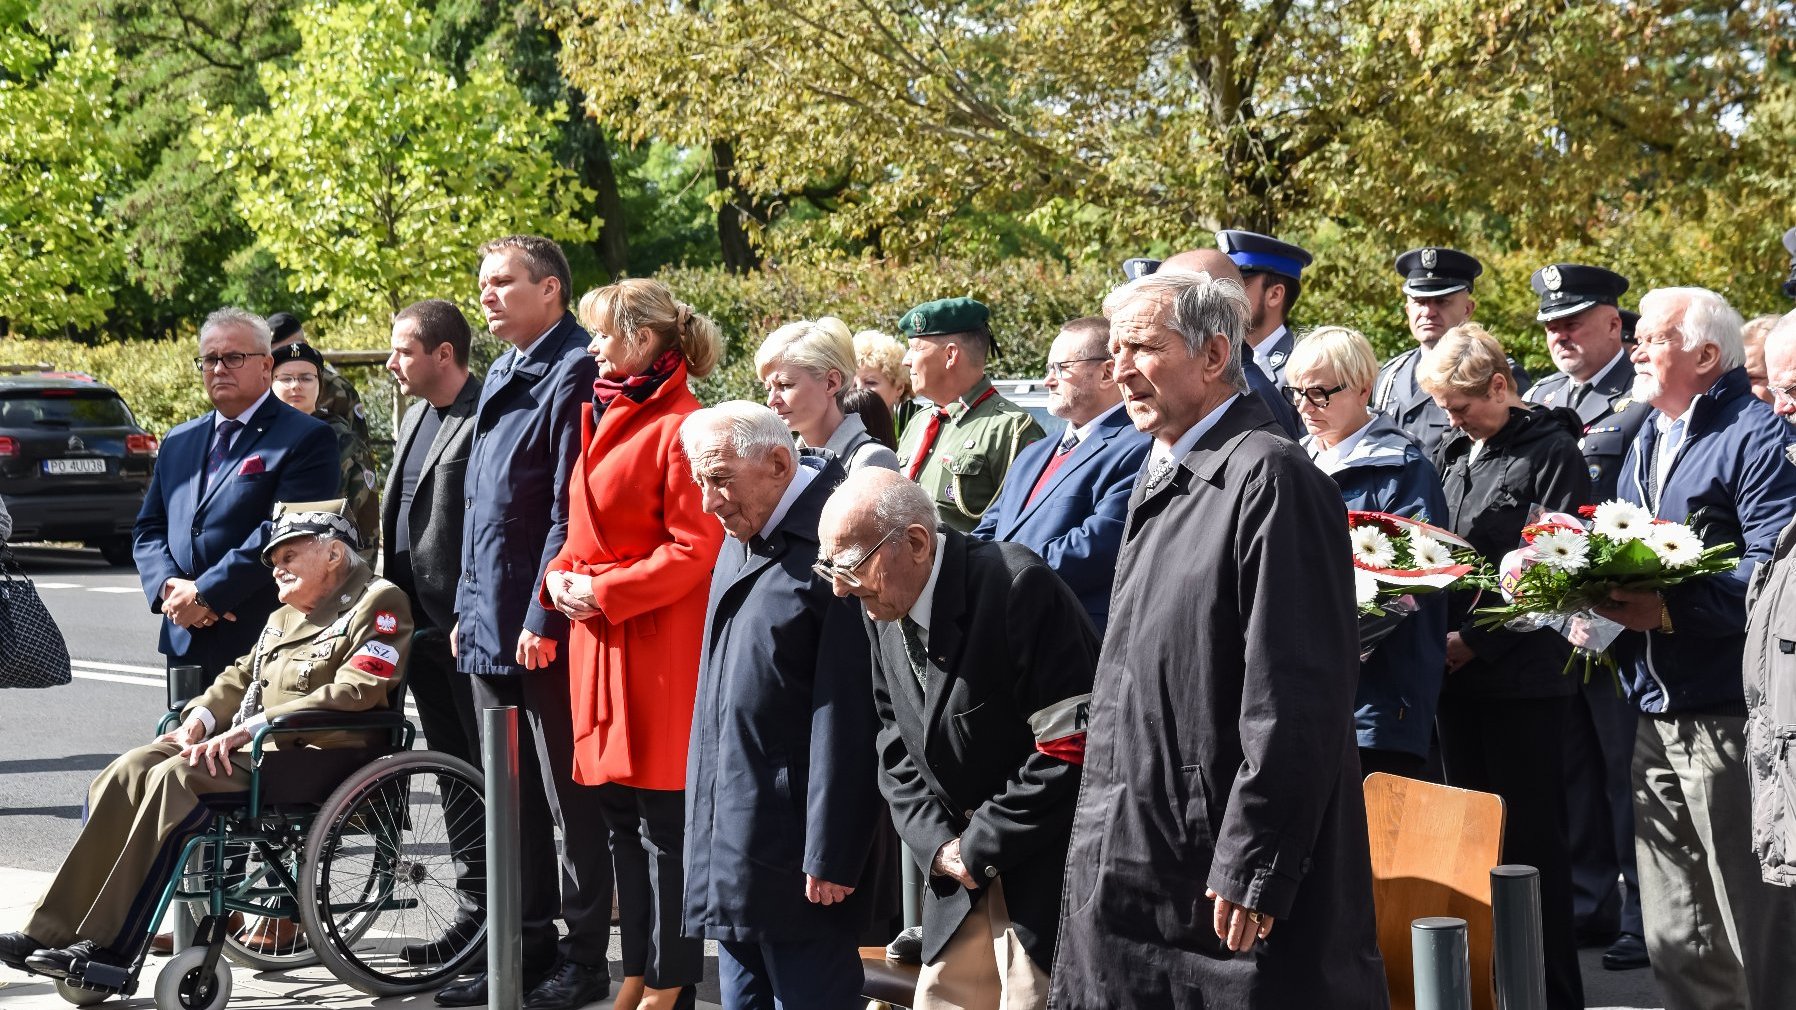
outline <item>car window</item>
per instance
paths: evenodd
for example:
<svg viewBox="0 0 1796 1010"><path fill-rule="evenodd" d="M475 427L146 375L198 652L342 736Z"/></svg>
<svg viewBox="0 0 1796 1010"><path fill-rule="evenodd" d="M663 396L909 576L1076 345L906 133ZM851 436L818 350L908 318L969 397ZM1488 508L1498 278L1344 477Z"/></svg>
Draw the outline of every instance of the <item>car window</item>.
<svg viewBox="0 0 1796 1010"><path fill-rule="evenodd" d="M66 394L31 392L0 397L0 428L73 430L133 426L133 419L123 400L115 395L103 392Z"/></svg>

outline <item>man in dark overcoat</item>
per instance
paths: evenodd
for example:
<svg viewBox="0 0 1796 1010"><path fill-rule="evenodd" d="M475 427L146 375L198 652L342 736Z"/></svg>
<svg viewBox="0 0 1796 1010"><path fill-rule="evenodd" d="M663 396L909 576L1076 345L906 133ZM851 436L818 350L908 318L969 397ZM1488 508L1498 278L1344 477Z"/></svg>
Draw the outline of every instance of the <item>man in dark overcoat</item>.
<svg viewBox="0 0 1796 1010"><path fill-rule="evenodd" d="M1242 344L1248 306L1237 282L1164 270L1117 290L1106 302L1117 374L1133 422L1156 441L1130 504L1109 626L1093 692L1085 770L1069 853L1052 1006L1065 1008L1176 1007L1383 1009L1389 1003L1374 923L1368 841L1353 723L1357 671L1356 614L1344 509L1337 488L1275 424L1244 382Z"/></svg>
<svg viewBox="0 0 1796 1010"><path fill-rule="evenodd" d="M873 694L881 725L878 739L881 785L901 839L930 865L923 912L923 968L912 1007L921 1010L969 1007L1032 1008L1045 1006L1068 837L1084 751L1084 721L1099 641L1083 606L1039 556L1020 544L980 542L938 523L929 493L894 472L867 468L850 476L826 506L820 527L820 570L830 572L837 592L861 599L873 645Z"/></svg>
<svg viewBox="0 0 1796 1010"><path fill-rule="evenodd" d="M489 368L472 421L474 438L465 477L462 567L451 640L460 673L471 674L474 707L519 707L520 842L523 865L523 968L526 1010L569 1010L606 995L612 876L597 792L573 783L573 735L566 656L567 617L537 602L547 566L565 542L568 524L568 487L580 453L580 407L591 399L596 367L587 350L591 340L568 309L570 274L564 252L553 242L536 236L510 236L481 246L480 301L490 332L511 345ZM471 1006L488 1002L486 975L438 992L439 1006ZM558 825L565 840L559 858L554 834ZM560 936L554 919L567 922L566 937ZM559 864L562 873L542 872Z"/></svg>
<svg viewBox="0 0 1796 1010"><path fill-rule="evenodd" d="M688 415L680 434L707 512L716 515L732 538L723 544L712 580L687 768L683 930L686 935L716 940L723 1003L727 1010L854 1006L864 981L856 939L869 923L874 891L865 887L880 811L874 743L878 725L871 694L869 651L857 605L833 595L830 582L816 571L820 510L846 473L826 455L796 452L786 424L765 405L734 401Z"/></svg>

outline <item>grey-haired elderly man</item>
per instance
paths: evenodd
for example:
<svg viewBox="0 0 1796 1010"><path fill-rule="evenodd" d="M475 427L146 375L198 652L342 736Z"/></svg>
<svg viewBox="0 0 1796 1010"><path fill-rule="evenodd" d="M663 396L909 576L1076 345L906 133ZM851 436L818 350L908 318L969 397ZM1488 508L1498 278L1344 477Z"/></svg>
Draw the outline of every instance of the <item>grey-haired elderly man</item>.
<svg viewBox="0 0 1796 1010"><path fill-rule="evenodd" d="M344 500L282 504L259 562L271 569L281 605L257 630L251 647L185 707L179 727L111 762L90 787L87 819L73 848L19 932L0 934L0 964L52 977L81 977L90 963L128 967L149 935L149 917L185 839L206 829L215 815L200 797L245 792L251 779L248 746L255 731L275 715L307 710L366 711L388 706L409 652L413 618L404 592L374 575L357 554L357 537ZM356 733L281 735L273 744L285 757L290 750L363 745Z"/></svg>
<svg viewBox="0 0 1796 1010"><path fill-rule="evenodd" d="M1117 377L1133 424L1155 440L1126 517L1107 634L1092 691L1085 770L1069 851L1052 1005L1065 1008L1178 1007L1383 1009L1389 1002L1375 933L1368 842L1353 718L1358 671L1355 605L1346 519L1338 490L1247 391L1243 340L1250 309L1240 283L1206 274L1162 271L1129 283L1105 300Z"/></svg>
<svg viewBox="0 0 1796 1010"><path fill-rule="evenodd" d="M817 571L819 516L845 472L836 461L813 450L797 451L785 423L765 405L735 400L689 414L679 432L706 510L729 533L712 578L687 768L683 931L717 941L723 1004L731 1010L855 1005L864 981L855 941L870 921L877 894L865 886L880 815L874 742L877 728L865 634L857 606L834 595L830 581Z"/></svg>
<svg viewBox="0 0 1796 1010"><path fill-rule="evenodd" d="M867 468L850 476L826 505L820 523L820 572L831 576L836 593L860 599L872 642L873 694L879 720L880 783L899 834L912 851L930 860L923 914L923 968L912 1007L921 1010L976 1007L1021 1010L1046 1006L1068 836L1085 747L1085 710L1099 641L1083 606L1040 557L1019 544L976 540L939 523L929 493L896 472Z"/></svg>

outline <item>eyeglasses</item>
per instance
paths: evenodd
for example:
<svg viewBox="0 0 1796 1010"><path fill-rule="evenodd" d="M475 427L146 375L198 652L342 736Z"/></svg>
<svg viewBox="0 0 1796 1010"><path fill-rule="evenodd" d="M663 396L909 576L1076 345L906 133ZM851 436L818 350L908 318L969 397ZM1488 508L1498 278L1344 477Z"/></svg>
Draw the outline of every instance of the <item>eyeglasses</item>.
<svg viewBox="0 0 1796 1010"><path fill-rule="evenodd" d="M1668 328L1661 331L1643 333L1637 330L1635 336L1635 342L1639 344L1652 345L1665 345L1671 343L1677 335L1676 328Z"/></svg>
<svg viewBox="0 0 1796 1010"><path fill-rule="evenodd" d="M275 376L272 381L275 385L296 386L313 385L319 381L318 376L311 374L299 374L295 375L289 375Z"/></svg>
<svg viewBox="0 0 1796 1010"><path fill-rule="evenodd" d="M1328 388L1317 386L1303 388L1282 386L1281 390L1285 399L1294 407L1299 406L1302 401L1307 399L1311 404L1319 408L1326 408L1332 396L1343 391L1346 387L1344 383Z"/></svg>
<svg viewBox="0 0 1796 1010"><path fill-rule="evenodd" d="M1780 386L1767 386L1774 396L1774 403L1785 402L1796 404L1796 385Z"/></svg>
<svg viewBox="0 0 1796 1010"><path fill-rule="evenodd" d="M203 372L215 370L222 364L226 370L236 370L242 367L249 358L268 356L265 352L232 352L222 355L208 355L192 359L195 369Z"/></svg>
<svg viewBox="0 0 1796 1010"><path fill-rule="evenodd" d="M1070 374L1073 366L1077 364L1112 360L1107 356L1100 357L1084 357L1055 362L1049 362L1047 368L1047 376L1056 378Z"/></svg>
<svg viewBox="0 0 1796 1010"><path fill-rule="evenodd" d="M897 527L890 531L858 559L851 564L840 565L828 560L820 560L812 566L812 570L821 578L832 583L839 582L850 588L860 588L863 584L853 572L862 566L896 535L907 527Z"/></svg>

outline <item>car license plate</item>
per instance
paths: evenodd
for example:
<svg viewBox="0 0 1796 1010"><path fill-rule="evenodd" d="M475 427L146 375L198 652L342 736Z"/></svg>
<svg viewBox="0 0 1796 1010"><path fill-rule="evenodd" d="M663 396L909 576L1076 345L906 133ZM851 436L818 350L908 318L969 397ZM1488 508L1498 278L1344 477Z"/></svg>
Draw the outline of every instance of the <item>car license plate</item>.
<svg viewBox="0 0 1796 1010"><path fill-rule="evenodd" d="M106 460L102 458L86 458L84 459L56 459L44 460L42 465L45 473L51 475L64 475L105 474L107 470Z"/></svg>

